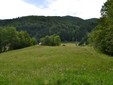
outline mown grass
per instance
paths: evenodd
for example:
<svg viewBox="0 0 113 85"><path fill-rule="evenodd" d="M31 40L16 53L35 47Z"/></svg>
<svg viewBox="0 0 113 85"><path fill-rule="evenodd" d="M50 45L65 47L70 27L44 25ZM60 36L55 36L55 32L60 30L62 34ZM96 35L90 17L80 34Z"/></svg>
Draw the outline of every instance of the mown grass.
<svg viewBox="0 0 113 85"><path fill-rule="evenodd" d="M97 52L91 47L86 46L84 47L75 46L74 44L66 44L66 46L53 47L45 46L35 46L22 49L18 50L10 51L5 53L1 53L0 56L0 85L113 85L113 58L111 57Z"/></svg>

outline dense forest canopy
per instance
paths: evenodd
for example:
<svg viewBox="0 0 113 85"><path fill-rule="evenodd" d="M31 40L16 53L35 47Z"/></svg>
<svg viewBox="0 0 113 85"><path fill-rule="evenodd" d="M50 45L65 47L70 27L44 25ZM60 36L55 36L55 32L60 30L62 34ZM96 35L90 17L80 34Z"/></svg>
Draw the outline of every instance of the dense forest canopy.
<svg viewBox="0 0 113 85"><path fill-rule="evenodd" d="M15 27L18 31L27 31L30 35L31 37L35 37L39 43L40 38L44 37L48 35L49 36L55 34L60 36L62 41L75 41L79 42L82 41L82 42L86 41L87 37L87 34L92 31L95 27L96 25L97 27L97 20L99 19L92 19L84 20L80 18L76 17L68 16L61 17L57 16L50 16L52 17L48 16L47 17L45 16L25 16L27 17L22 17L14 19L2 20L0 20L0 26L11 26Z"/></svg>

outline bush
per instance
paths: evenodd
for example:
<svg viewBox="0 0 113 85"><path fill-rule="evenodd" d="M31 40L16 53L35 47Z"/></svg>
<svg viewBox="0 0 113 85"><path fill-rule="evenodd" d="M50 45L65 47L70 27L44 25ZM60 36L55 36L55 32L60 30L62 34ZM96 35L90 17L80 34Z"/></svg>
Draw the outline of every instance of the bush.
<svg viewBox="0 0 113 85"><path fill-rule="evenodd" d="M40 42L43 44L41 45L54 46L58 46L62 43L61 42L60 36L56 35L52 35L50 36L46 36L40 39Z"/></svg>

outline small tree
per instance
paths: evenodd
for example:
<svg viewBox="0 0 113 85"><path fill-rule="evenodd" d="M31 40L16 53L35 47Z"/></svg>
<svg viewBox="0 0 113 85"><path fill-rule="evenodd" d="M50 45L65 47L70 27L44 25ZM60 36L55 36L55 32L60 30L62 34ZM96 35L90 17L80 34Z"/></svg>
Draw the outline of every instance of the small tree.
<svg viewBox="0 0 113 85"><path fill-rule="evenodd" d="M61 43L61 41L60 36L56 35L55 37L54 35L54 41L55 45L59 46Z"/></svg>
<svg viewBox="0 0 113 85"><path fill-rule="evenodd" d="M31 45L36 45L37 43L37 42L36 38L31 38L30 41L31 41Z"/></svg>

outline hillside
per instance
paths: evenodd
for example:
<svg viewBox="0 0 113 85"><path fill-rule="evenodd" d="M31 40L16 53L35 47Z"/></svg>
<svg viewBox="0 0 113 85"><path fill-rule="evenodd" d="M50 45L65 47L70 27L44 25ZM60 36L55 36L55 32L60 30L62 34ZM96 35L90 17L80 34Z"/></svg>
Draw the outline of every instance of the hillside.
<svg viewBox="0 0 113 85"><path fill-rule="evenodd" d="M92 48L90 47L78 47L74 45L76 44L66 44L66 46L53 47L43 46L35 46L22 49L18 50L10 51L5 53L1 53L0 56L0 85L113 85L113 58L97 52Z"/></svg>
<svg viewBox="0 0 113 85"><path fill-rule="evenodd" d="M28 32L32 37L37 37L35 38L39 41L40 38L45 36L48 35L56 34L60 35L60 36L63 42L64 41L81 41L86 40L87 36L87 34L93 30L96 25L97 27L97 20L99 19L92 19L84 20L80 18L77 17L67 16L62 17L56 16L51 17L47 16L49 17L41 16L25 16L27 17L22 17L14 19L4 20L0 20L0 26L12 26L17 27L15 28L19 31L23 30Z"/></svg>

